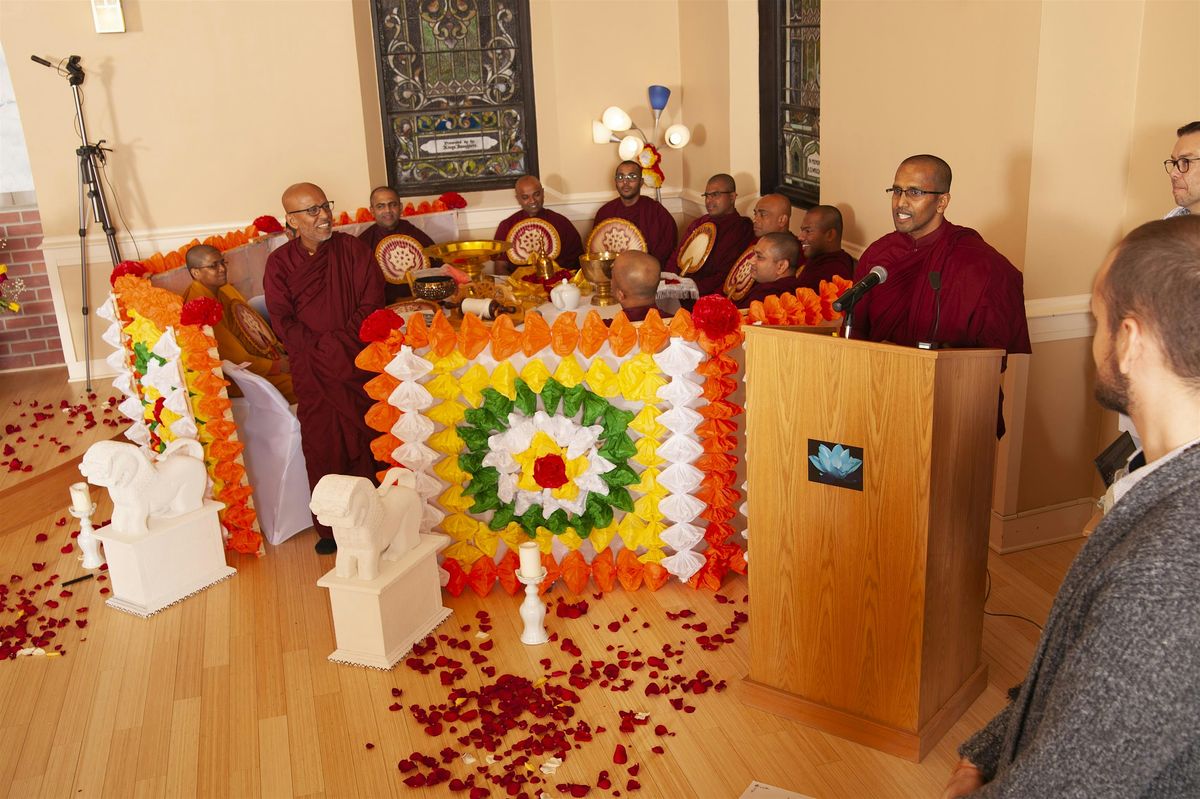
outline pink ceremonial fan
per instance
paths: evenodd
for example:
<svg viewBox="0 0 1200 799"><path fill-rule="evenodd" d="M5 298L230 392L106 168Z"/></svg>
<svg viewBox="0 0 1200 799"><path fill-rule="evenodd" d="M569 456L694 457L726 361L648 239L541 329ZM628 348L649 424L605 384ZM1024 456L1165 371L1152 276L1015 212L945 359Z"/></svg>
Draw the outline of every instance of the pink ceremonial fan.
<svg viewBox="0 0 1200 799"><path fill-rule="evenodd" d="M755 282L753 267L754 267L754 245L750 245L739 257L726 277L723 287L723 293L732 301L736 303L745 297Z"/></svg>
<svg viewBox="0 0 1200 799"><path fill-rule="evenodd" d="M530 217L517 222L509 231L505 239L511 246L507 256L515 264L522 265L529 264L536 253L552 259L557 258L562 250L559 234L551 223L536 217Z"/></svg>
<svg viewBox="0 0 1200 799"><path fill-rule="evenodd" d="M430 264L429 258L424 254L422 246L415 238L404 234L394 234L383 238L375 248L375 257L387 282L394 284L407 284L407 273L414 269L428 268Z"/></svg>
<svg viewBox="0 0 1200 799"><path fill-rule="evenodd" d="M589 252L613 252L618 253L628 250L646 252L647 248L644 236L635 224L625 219L613 217L602 221L594 227L588 238L586 247Z"/></svg>

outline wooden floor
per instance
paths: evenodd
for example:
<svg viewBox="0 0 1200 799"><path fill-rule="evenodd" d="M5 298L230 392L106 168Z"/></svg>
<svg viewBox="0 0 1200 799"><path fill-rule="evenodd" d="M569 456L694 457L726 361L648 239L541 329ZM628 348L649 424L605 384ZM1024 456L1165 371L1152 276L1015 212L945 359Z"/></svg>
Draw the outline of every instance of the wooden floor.
<svg viewBox="0 0 1200 799"><path fill-rule="evenodd" d="M468 796L447 787L409 789L397 764L415 751L440 759L444 747L479 758L470 766L448 752L450 775L462 779L484 767L485 754L457 742L474 724L458 722L458 730L431 737L408 709L447 703L439 667L423 675L402 663L389 673L334 665L325 658L335 648L326 596L314 583L333 563L312 553L313 533L304 533L259 558L231 555L237 576L147 620L105 608L97 580L78 583L62 598L59 583L83 573L74 551L62 554L74 530L65 489L31 524L0 524L0 585L6 585L0 629L17 622L16 593L25 590L39 617L68 620L50 644L62 646L63 656L0 660L0 794L16 797ZM508 674L536 681L551 671L614 664L631 689L615 693L595 682L576 691L575 715L560 728L587 722L595 735L571 750L556 774L537 787L556 798L559 783L596 785L600 771L608 771L612 789L592 788L589 797L737 798L753 779L813 797L937 797L954 759L954 747L1002 706L1004 690L1022 678L1039 631L1019 619L987 617L983 635L990 687L922 764L912 764L741 705L738 684L746 669L748 626L743 624L716 652L703 649L696 639L728 629L739 611L751 613L744 578L728 581L719 598L669 584L660 591L583 597L590 607L579 619L547 618L560 641L536 648L521 645L517 601L498 591L482 599L470 592L445 601L455 614L436 632L469 645L470 652L442 640L423 660L431 665L439 654L462 663L465 673L453 687L476 690ZM993 588L987 609L1044 619L1062 576L1079 546L1077 541L990 559ZM633 667L668 646L677 651L657 680L702 672L730 687L726 691L646 696L650 667ZM0 404L31 395L26 382L0 376ZM491 617L493 648L483 651L477 637L481 610ZM621 733L621 710L650 713L648 723ZM79 395L60 382L40 387L47 402ZM504 740L501 753L530 734L514 729ZM629 748L628 764L612 763L618 742ZM70 429L61 418L62 432L46 420L44 433L61 437ZM564 637L580 647L581 657L562 650ZM669 700L680 696L695 712L674 709ZM486 768L495 775L519 753ZM635 763L640 790L626 786ZM546 596L554 604L564 592L560 586ZM548 755L531 759L535 771ZM694 617L667 616L692 609ZM566 686L567 675L549 680Z"/></svg>

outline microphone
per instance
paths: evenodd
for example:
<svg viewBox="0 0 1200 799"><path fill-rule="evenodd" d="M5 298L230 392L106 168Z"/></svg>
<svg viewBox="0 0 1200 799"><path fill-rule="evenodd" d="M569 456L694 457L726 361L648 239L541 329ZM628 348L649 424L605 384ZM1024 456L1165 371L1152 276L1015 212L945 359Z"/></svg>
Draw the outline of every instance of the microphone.
<svg viewBox="0 0 1200 799"><path fill-rule="evenodd" d="M930 286L934 293L934 302L935 304L933 321L926 341L918 342L917 347L921 349L933 350L934 349L939 349L943 346L937 342L936 336L940 321L940 296L941 280L939 271L928 272L928 279Z"/></svg>
<svg viewBox="0 0 1200 799"><path fill-rule="evenodd" d="M36 55L31 55L31 59L32 61L47 67L54 68L54 65L50 61L40 57Z"/></svg>
<svg viewBox="0 0 1200 799"><path fill-rule="evenodd" d="M835 311L842 312L854 306L867 291L886 281L888 274L886 268L878 265L871 268L870 272L832 303L832 307Z"/></svg>

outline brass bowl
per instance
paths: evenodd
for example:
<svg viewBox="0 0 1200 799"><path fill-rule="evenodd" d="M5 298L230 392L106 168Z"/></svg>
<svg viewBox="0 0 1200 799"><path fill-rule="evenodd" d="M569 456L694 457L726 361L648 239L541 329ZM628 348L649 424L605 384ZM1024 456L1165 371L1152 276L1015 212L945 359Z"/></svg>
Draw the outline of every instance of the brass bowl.
<svg viewBox="0 0 1200 799"><path fill-rule="evenodd" d="M431 245L423 249L424 254L432 259L438 259L445 263L462 268L472 280L478 280L483 268L483 264L506 252L512 246L508 241L486 240L465 240Z"/></svg>
<svg viewBox="0 0 1200 799"><path fill-rule="evenodd" d="M442 301L455 293L456 289L455 281L449 275L429 275L415 278L411 285L415 296L432 301Z"/></svg>
<svg viewBox="0 0 1200 799"><path fill-rule="evenodd" d="M582 255L579 260L582 269L589 282L596 283L607 282L611 280L612 266L619 253L605 251Z"/></svg>

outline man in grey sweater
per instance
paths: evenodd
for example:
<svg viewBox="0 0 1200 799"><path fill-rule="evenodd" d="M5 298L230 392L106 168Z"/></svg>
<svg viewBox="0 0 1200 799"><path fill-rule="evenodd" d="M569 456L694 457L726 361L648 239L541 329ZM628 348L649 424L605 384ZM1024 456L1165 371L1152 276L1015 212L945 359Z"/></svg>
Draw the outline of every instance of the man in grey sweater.
<svg viewBox="0 0 1200 799"><path fill-rule="evenodd" d="M943 797L1200 797L1200 551L1200 216L1149 222L1130 233L1102 265L1091 296L1097 326L1092 352L1097 366L1096 399L1106 408L1129 413L1142 434L1147 465L1115 484L1116 503L1078 554L1059 590L1025 680L1013 693L1013 702L959 748L960 759Z"/></svg>

